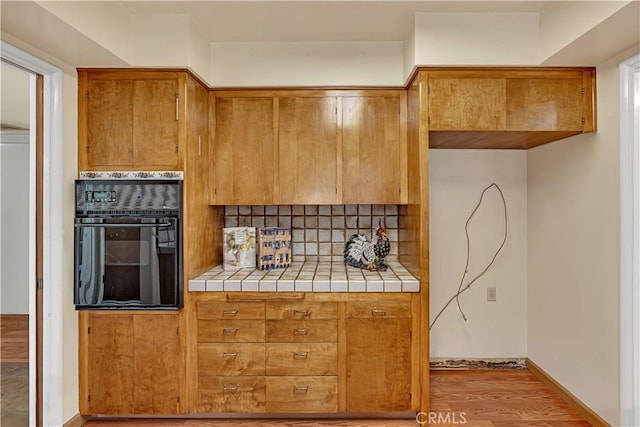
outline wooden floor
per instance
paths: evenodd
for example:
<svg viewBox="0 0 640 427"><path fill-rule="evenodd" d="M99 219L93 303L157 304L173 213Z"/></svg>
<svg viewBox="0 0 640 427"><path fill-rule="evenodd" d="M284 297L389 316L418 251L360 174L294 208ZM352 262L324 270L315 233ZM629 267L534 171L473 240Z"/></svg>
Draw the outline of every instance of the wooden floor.
<svg viewBox="0 0 640 427"><path fill-rule="evenodd" d="M29 366L28 361L29 345L28 322L28 315L0 315L0 426L15 427L28 427L29 423L28 412L29 408L28 383Z"/></svg>
<svg viewBox="0 0 640 427"><path fill-rule="evenodd" d="M455 371L435 370L431 373L431 413L423 415L420 420L431 426L509 427L586 427L590 424L527 370L459 370ZM1 316L2 393L2 426L19 427L28 424L28 397L25 386L28 372L28 316ZM327 420L255 419L137 419L89 420L85 427L127 427L131 426L150 427L272 427L280 426L299 427L391 427L420 426L414 418L401 419L347 420L331 419Z"/></svg>
<svg viewBox="0 0 640 427"><path fill-rule="evenodd" d="M423 416L420 421L433 421L428 425L435 426L508 427L586 427L590 424L527 370L503 370L449 371L437 370L431 372L431 413ZM156 427L274 427L278 426L299 427L308 427L331 426L338 427L411 426L415 427L419 425L415 419L359 420L242 420L198 419L173 420L93 420L84 425L88 427L123 427L127 426Z"/></svg>
<svg viewBox="0 0 640 427"><path fill-rule="evenodd" d="M29 319L28 315L0 315L0 361L5 362L28 362L29 345L29 328L28 323Z"/></svg>

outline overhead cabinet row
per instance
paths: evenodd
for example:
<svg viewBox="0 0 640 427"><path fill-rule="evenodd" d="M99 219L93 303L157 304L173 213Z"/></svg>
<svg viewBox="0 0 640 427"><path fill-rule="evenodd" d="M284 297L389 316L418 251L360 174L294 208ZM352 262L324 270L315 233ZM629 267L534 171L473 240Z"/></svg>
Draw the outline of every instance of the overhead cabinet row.
<svg viewBox="0 0 640 427"><path fill-rule="evenodd" d="M406 171L406 133L402 125L406 112L405 91L395 90L365 91L286 91L263 93L216 92L211 94L211 121L215 123L211 155L212 175L210 200L212 204L225 205L248 204L353 204L361 203L396 204L405 203Z"/></svg>
<svg viewBox="0 0 640 427"><path fill-rule="evenodd" d="M570 69L507 69L487 71L483 69L431 70L421 71L418 76L427 87L429 148L509 148L524 149L581 133L595 131L595 71L589 68Z"/></svg>

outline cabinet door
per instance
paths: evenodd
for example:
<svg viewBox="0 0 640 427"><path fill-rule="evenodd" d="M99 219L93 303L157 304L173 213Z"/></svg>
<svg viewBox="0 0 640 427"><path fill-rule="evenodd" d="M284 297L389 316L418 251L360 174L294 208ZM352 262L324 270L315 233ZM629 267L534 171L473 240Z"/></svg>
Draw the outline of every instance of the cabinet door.
<svg viewBox="0 0 640 427"><path fill-rule="evenodd" d="M132 315L109 315L88 313L87 336L88 342L86 358L88 393L86 397L86 414L134 414L134 350L133 319Z"/></svg>
<svg viewBox="0 0 640 427"><path fill-rule="evenodd" d="M180 343L178 331L179 316L174 314L145 315L133 316L134 360L134 414L179 414L180 374Z"/></svg>
<svg viewBox="0 0 640 427"><path fill-rule="evenodd" d="M87 144L86 149L88 166L132 165L133 159L133 80L94 80L90 79L87 84L86 96L87 100Z"/></svg>
<svg viewBox="0 0 640 427"><path fill-rule="evenodd" d="M214 204L229 205L260 205L273 203L274 181L273 100L270 96L263 98L217 98L215 102L216 125L213 155L213 181L211 187L213 191L212 200Z"/></svg>
<svg viewBox="0 0 640 427"><path fill-rule="evenodd" d="M507 100L507 130L516 130L549 131L559 130L572 131L582 131L584 124L584 90L582 78L546 78L542 79L526 78L511 78L506 80Z"/></svg>
<svg viewBox="0 0 640 427"><path fill-rule="evenodd" d="M147 80L135 80L133 84L133 164L137 166L165 166L169 168L174 168L178 166L178 122L179 118L177 101L178 87L177 80L173 79L162 80L157 78Z"/></svg>
<svg viewBox="0 0 640 427"><path fill-rule="evenodd" d="M506 82L504 78L450 78L430 77L429 82L429 129L433 131L442 130L504 130L506 118Z"/></svg>
<svg viewBox="0 0 640 427"><path fill-rule="evenodd" d="M400 105L400 97L343 97L342 130L343 148L342 173L343 203L348 204L370 203L381 204L400 204L401 174L405 169L401 164Z"/></svg>
<svg viewBox="0 0 640 427"><path fill-rule="evenodd" d="M337 147L337 101L335 97L293 97L279 99L279 204L339 204L338 192Z"/></svg>
<svg viewBox="0 0 640 427"><path fill-rule="evenodd" d="M347 330L346 351L347 377L347 412L383 412L406 411L411 410L411 318L386 318L381 316L373 318L347 318L346 323Z"/></svg>

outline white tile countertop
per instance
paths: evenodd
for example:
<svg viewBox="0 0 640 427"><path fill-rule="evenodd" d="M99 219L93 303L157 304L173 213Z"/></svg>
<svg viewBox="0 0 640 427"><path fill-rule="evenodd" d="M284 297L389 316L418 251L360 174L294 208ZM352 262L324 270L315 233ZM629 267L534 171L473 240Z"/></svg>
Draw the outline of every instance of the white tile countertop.
<svg viewBox="0 0 640 427"><path fill-rule="evenodd" d="M420 282L408 272L406 268L396 261L389 261L387 271L367 271L348 266L341 262L293 262L289 268L263 271L252 268L236 270L224 270L222 265L215 266L198 277L190 280L188 284L189 291L223 291L308 292L420 292Z"/></svg>

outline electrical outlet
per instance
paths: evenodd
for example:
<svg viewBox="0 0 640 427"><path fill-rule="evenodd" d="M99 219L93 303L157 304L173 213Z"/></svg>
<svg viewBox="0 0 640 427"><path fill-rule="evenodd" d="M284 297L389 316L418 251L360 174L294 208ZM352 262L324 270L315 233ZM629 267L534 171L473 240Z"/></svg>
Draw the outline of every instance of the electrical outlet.
<svg viewBox="0 0 640 427"><path fill-rule="evenodd" d="M487 301L491 302L495 302L497 301L496 296L496 287L488 287L487 290Z"/></svg>

